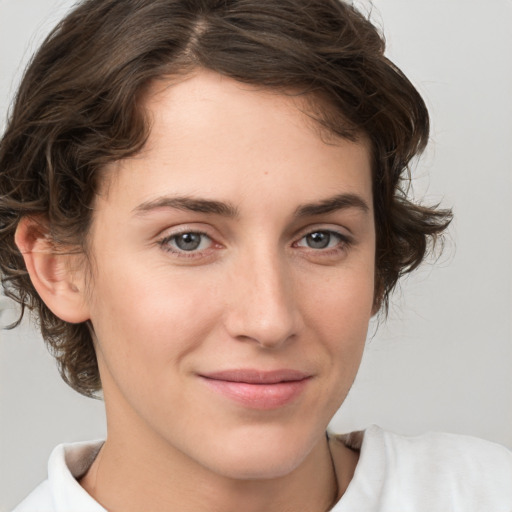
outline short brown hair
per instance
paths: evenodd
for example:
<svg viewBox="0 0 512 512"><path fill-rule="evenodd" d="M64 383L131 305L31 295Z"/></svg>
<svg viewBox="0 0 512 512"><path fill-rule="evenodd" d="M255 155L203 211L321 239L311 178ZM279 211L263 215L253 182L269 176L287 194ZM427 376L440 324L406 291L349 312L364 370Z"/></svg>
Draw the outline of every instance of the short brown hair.
<svg viewBox="0 0 512 512"><path fill-rule="evenodd" d="M132 156L142 148L150 132L142 101L149 84L159 77L180 75L200 66L241 81L287 94L298 91L313 102L317 123L334 135L354 139L362 133L371 143L373 162L373 190L377 240L375 302L386 309L389 296L399 277L419 266L430 244L447 226L451 217L450 211L416 205L407 198L403 187L408 178L408 166L412 158L424 149L429 135L429 116L422 98L401 71L384 56L385 41L374 26L350 5L337 0L83 0L49 35L27 69L16 98L7 128L0 143L0 271L5 292L22 306L20 321L26 307L37 312L42 334L58 362L64 380L81 393L92 396L101 386L91 334L86 324L69 324L56 317L37 295L13 238L18 223L23 216L43 215L48 221L54 242L86 251L85 242L91 219L91 206L99 184L100 171L107 163Z"/></svg>

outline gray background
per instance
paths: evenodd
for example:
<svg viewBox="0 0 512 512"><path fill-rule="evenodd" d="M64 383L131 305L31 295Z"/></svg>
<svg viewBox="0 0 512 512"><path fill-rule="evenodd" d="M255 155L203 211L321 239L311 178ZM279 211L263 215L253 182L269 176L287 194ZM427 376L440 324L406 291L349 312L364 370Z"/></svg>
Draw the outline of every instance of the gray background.
<svg viewBox="0 0 512 512"><path fill-rule="evenodd" d="M385 29L390 56L406 72L428 101L433 121L432 144L413 174L416 197L454 207L456 215L443 257L436 263L428 264L403 283L394 298L388 322L372 325L370 339L359 377L345 404L333 420L333 430L343 431L361 428L373 423L408 435L430 430L441 430L480 436L512 447L512 313L512 168L512 67L509 59L512 48L512 0L375 0L372 17ZM105 431L102 403L81 397L61 383L52 361L35 331L27 322L17 331L0 331L0 512L9 510L45 477L48 454L57 443L104 437ZM52 26L74 2L62 0L0 0L0 116L2 124L25 62ZM12 316L9 302L0 300L0 324L5 324ZM357 3L368 9L368 2Z"/></svg>

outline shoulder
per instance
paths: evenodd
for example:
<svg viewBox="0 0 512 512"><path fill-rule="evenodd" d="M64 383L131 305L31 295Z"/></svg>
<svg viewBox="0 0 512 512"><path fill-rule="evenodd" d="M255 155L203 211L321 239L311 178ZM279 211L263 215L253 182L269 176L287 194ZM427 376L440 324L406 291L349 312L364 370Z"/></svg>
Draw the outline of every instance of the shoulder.
<svg viewBox="0 0 512 512"><path fill-rule="evenodd" d="M508 512L512 509L512 452L499 444L468 436L440 433L429 433L418 436L403 436L372 426L363 433L339 436L340 440L355 449L360 446L360 459L347 494L365 502L379 504L374 510L385 511L396 509L422 511L445 510L466 512L488 510Z"/></svg>
<svg viewBox="0 0 512 512"><path fill-rule="evenodd" d="M381 448L386 450L387 462L401 472L407 472L414 469L413 474L427 476L431 479L449 481L454 479L459 483L463 477L466 482L486 482L496 488L503 487L512 490L512 452L503 446L489 441L469 436L432 432L416 436L404 436L385 431L377 427L373 427L367 431L366 441L374 445L378 444Z"/></svg>
<svg viewBox="0 0 512 512"><path fill-rule="evenodd" d="M52 452L48 464L48 479L42 483L26 498L12 512L106 512L81 486L77 480L85 473L95 458L102 445L100 441L58 445Z"/></svg>
<svg viewBox="0 0 512 512"><path fill-rule="evenodd" d="M53 502L48 480L47 480L42 483L12 511L15 512L33 512L37 511L44 512L53 512L55 509L55 504Z"/></svg>

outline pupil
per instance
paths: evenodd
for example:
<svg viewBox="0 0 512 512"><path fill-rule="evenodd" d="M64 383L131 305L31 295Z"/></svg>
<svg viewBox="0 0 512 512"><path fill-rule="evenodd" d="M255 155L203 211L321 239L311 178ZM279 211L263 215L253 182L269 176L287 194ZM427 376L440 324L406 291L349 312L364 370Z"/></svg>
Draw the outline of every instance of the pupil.
<svg viewBox="0 0 512 512"><path fill-rule="evenodd" d="M179 249L186 251L190 251L194 250L198 248L201 242L201 235L196 233L185 233L180 235L176 239L176 244Z"/></svg>
<svg viewBox="0 0 512 512"><path fill-rule="evenodd" d="M325 248L329 245L330 239L330 234L325 232L315 232L307 236L308 245L312 248L321 249Z"/></svg>

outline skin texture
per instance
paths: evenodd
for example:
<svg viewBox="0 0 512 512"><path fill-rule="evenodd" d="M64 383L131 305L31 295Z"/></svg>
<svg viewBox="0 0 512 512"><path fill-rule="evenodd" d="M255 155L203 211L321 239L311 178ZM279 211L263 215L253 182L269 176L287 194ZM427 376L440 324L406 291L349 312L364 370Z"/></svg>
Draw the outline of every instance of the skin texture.
<svg viewBox="0 0 512 512"><path fill-rule="evenodd" d="M95 204L90 239L90 274L73 270L36 285L53 311L74 321L91 319L107 410L108 440L81 485L110 511L280 511L295 510L323 512L331 505L336 484L324 432L329 421L348 394L359 366L374 302L375 237L369 152L366 144L341 140L324 142L303 111L299 99L261 90L201 69L173 86L163 81L154 85L146 101L153 128L144 152L107 169L105 185ZM203 376L220 371L241 369L263 372L287 369L301 372L307 377L297 394L280 404L264 396L257 408L216 391ZM23 246L36 284L39 276L69 264L39 260L34 246L44 242L26 226L19 231L18 242ZM334 450L340 495L349 484L358 456L339 445ZM177 234L202 232L197 250L179 250ZM190 199L215 201L192 212ZM342 194L327 213L317 206ZM313 245L320 231L328 241L326 249Z"/></svg>

